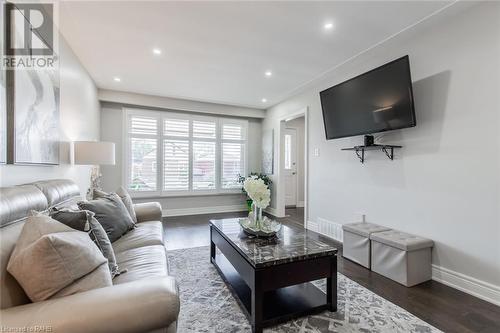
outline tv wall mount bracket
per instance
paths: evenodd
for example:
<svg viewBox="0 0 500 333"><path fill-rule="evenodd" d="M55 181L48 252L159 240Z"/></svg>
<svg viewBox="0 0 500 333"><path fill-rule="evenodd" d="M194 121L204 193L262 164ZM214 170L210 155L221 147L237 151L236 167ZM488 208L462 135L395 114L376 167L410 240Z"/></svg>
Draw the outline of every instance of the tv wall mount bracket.
<svg viewBox="0 0 500 333"><path fill-rule="evenodd" d="M350 148L344 148L341 150L348 151L354 151L362 164L365 160L365 151L374 150L379 150L385 153L385 154L390 160L394 160L394 150L397 149L402 148L402 146L394 145L387 145L373 144L373 139L367 141L365 138L365 143L371 143L368 144L357 146Z"/></svg>

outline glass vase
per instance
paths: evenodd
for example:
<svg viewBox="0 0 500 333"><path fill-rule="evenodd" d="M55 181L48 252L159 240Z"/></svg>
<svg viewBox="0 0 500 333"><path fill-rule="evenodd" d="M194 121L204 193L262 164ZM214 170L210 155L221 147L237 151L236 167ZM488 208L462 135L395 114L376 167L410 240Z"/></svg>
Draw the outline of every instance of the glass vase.
<svg viewBox="0 0 500 333"><path fill-rule="evenodd" d="M257 227L259 229L261 228L262 214L262 208L257 207L255 204L255 203L252 204L253 220L254 220Z"/></svg>

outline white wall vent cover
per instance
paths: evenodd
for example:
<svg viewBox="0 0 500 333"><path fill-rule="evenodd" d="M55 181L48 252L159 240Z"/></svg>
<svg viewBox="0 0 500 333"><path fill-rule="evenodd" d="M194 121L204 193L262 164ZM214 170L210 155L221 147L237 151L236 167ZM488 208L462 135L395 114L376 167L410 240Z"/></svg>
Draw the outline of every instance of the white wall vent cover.
<svg viewBox="0 0 500 333"><path fill-rule="evenodd" d="M340 242L343 242L343 232L342 225L322 218L318 218L316 222L308 222L308 228L313 231L317 232L321 234L334 239Z"/></svg>

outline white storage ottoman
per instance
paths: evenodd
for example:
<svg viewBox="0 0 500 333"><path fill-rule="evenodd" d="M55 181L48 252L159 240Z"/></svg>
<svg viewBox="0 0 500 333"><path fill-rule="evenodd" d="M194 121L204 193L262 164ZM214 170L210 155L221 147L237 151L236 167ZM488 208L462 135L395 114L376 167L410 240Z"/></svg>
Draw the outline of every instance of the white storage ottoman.
<svg viewBox="0 0 500 333"><path fill-rule="evenodd" d="M370 268L370 233L385 231L391 229L371 223L361 222L358 223L352 223L343 225L343 257L355 262L367 268Z"/></svg>
<svg viewBox="0 0 500 333"><path fill-rule="evenodd" d="M371 244L371 269L375 272L387 277L408 287L424 282L431 279L431 252L433 245L432 240L393 230L370 234Z"/></svg>

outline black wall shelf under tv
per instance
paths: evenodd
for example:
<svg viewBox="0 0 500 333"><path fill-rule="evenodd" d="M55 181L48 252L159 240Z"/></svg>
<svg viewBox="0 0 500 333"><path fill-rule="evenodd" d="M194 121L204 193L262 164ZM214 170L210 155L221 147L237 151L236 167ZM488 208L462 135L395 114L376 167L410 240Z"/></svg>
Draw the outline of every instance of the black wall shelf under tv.
<svg viewBox="0 0 500 333"><path fill-rule="evenodd" d="M402 146L394 145L388 145L373 144L369 145L363 145L357 146L350 148L344 148L340 150L349 151L355 151L355 152L359 159L361 163L364 163L365 157L365 151L374 150L379 150L383 151L390 160L394 160L394 149L398 149L403 147Z"/></svg>

